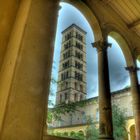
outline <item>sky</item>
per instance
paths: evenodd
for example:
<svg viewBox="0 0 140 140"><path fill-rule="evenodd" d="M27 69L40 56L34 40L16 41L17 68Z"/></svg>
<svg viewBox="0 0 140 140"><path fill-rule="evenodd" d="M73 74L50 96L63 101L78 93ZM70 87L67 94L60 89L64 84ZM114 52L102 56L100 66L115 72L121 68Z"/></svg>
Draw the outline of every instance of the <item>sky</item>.
<svg viewBox="0 0 140 140"><path fill-rule="evenodd" d="M58 78L58 72L60 55L61 43L62 36L61 32L73 23L77 25L87 32L86 39L86 43L87 43L86 47L87 57L86 55L87 67L87 98L98 96L98 67L97 63L98 63L97 57L97 53L96 48L93 48L91 44L92 43L94 42L94 32L91 28L87 20L86 19L79 10L72 6L72 5L64 3L61 3L61 9L59 10L59 14L57 24L57 29L55 43L54 56L53 60L52 77L57 80ZM112 38L108 36L108 43L112 43L112 47L108 49L109 70L109 71L111 92L112 91L116 91L124 88L130 86L130 80L128 71L125 70L126 64L125 59L122 52L120 47L116 41ZM54 93L56 93L57 87L56 85L52 85L51 88L52 88ZM140 73L138 73L139 78L140 77ZM138 63L138 66L140 66L140 63ZM55 101L55 96L53 98Z"/></svg>

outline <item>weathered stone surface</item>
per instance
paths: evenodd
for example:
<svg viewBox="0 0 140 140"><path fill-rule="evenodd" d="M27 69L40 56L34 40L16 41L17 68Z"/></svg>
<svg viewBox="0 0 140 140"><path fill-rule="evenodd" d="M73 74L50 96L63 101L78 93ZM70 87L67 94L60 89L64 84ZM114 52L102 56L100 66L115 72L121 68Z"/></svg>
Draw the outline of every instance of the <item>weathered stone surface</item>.
<svg viewBox="0 0 140 140"><path fill-rule="evenodd" d="M48 93L50 70L53 51L53 46L57 15L58 5L57 0L53 0L49 1L45 0L32 0L31 7L21 6L21 2L28 2L31 0L0 0L0 7L1 11L0 16L0 69L1 67L0 76L0 131L2 129L0 136L0 140L37 140L42 139L43 128L45 107L45 101L48 96L44 93ZM65 0L81 10L88 20L92 28L96 32L95 39L96 41L103 40L104 36L109 34L118 41L127 61L127 66L132 65L136 62L132 58L136 59L140 53L140 39L138 35L133 32L113 9L107 4L105 4L101 1L97 1L85 0L84 2L75 0ZM135 108L135 115L137 121L140 114L140 109L139 105L140 97L136 84L136 75L131 74L130 77L131 77L133 101ZM137 137L138 140L140 139L138 135L140 133L139 126L140 122L136 121ZM107 90L108 86L103 86L100 92L109 91ZM106 84L106 78L101 80L101 85ZM104 67L99 75L103 78ZM102 109L109 107L103 105ZM101 64L103 64L104 59L101 59ZM26 20L26 16L28 15L27 23ZM26 13L29 9L29 15ZM102 52L99 57L102 57ZM22 11L20 17L20 11ZM102 101L103 104L106 103Z"/></svg>
<svg viewBox="0 0 140 140"><path fill-rule="evenodd" d="M5 116L3 124L3 128L0 135L2 140L41 140L43 135L43 128L45 119L46 105L48 94L49 85L53 51L57 17L58 11L58 1L34 0L31 3L29 12L28 16L22 37L22 40L18 46L9 46L9 51L11 47L17 47L20 49L17 52L18 57L16 59L16 64L11 63L11 65L14 65L13 70L11 81L13 81L9 84L10 90L6 93L9 99L6 107ZM27 0L23 0L21 4L23 4L21 8L25 13L24 9L26 5L29 1ZM50 12L53 8L53 14L50 14ZM11 54L10 51L7 55L9 54L9 59ZM9 70L13 66L9 66ZM6 74L4 78L8 78ZM14 41L16 44L16 39Z"/></svg>
<svg viewBox="0 0 140 140"><path fill-rule="evenodd" d="M98 41L100 42L96 42L92 45L97 48L98 56L98 67L99 85L99 114L100 112L99 119L99 130L100 138L98 139L108 140L106 139L111 139L113 140L113 134L112 117L111 100L110 86L109 81L109 75L108 62L107 53L107 49L110 45L109 43L102 41Z"/></svg>

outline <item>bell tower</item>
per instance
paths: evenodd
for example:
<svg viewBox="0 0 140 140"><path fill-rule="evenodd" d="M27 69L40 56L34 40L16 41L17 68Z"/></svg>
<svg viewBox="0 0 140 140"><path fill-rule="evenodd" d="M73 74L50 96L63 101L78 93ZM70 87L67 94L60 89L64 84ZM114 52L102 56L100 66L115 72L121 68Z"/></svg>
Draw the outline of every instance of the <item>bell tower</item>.
<svg viewBox="0 0 140 140"><path fill-rule="evenodd" d="M87 85L86 78L86 32L75 24L72 24L72 25L65 29L62 33L62 41L60 58L59 67L58 79L57 92L56 104L75 102L80 101L86 99L86 83Z"/></svg>

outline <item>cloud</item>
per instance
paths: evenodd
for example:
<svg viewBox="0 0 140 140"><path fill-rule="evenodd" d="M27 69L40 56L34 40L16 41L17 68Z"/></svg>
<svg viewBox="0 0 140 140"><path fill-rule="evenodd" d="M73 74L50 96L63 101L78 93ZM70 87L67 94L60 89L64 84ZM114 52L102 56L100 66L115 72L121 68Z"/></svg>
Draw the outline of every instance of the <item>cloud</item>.
<svg viewBox="0 0 140 140"><path fill-rule="evenodd" d="M110 41L113 45L112 44L112 48L109 49L108 52L109 67L110 83L111 87L111 91L113 91L121 89L129 85L130 83L129 75L128 71L125 70L126 64L126 62L122 51L121 50L121 49L117 43L113 38L109 37L109 43Z"/></svg>

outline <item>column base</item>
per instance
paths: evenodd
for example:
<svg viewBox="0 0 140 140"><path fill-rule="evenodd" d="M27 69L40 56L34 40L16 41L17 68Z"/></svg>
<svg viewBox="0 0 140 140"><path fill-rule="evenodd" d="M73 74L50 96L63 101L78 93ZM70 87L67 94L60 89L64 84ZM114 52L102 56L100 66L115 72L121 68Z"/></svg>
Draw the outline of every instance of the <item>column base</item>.
<svg viewBox="0 0 140 140"><path fill-rule="evenodd" d="M98 140L114 140L114 138L109 136L99 136Z"/></svg>

